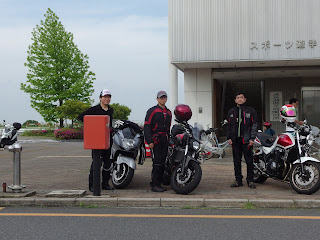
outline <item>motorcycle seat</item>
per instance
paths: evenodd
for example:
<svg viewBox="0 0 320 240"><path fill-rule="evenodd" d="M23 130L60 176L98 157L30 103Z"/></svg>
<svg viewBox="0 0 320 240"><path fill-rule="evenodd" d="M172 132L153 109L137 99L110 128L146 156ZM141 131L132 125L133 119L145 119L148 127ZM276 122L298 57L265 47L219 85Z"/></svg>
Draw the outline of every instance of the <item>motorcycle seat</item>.
<svg viewBox="0 0 320 240"><path fill-rule="evenodd" d="M275 141L276 138L266 133L262 132L258 132L257 135L258 138L262 145L266 147L271 147Z"/></svg>

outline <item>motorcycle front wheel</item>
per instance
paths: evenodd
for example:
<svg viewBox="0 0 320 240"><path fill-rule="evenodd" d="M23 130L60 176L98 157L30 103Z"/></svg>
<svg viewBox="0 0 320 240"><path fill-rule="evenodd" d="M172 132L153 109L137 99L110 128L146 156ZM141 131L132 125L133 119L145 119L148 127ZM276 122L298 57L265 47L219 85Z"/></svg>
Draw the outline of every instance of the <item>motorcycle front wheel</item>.
<svg viewBox="0 0 320 240"><path fill-rule="evenodd" d="M199 164L193 161L190 161L185 172L185 174L182 174L181 170L181 166L178 166L175 168L171 177L171 186L174 191L179 194L187 194L193 191L199 184L202 176L202 172L201 168Z"/></svg>
<svg viewBox="0 0 320 240"><path fill-rule="evenodd" d="M122 189L125 187L130 183L132 179L134 174L134 170L124 163L120 163L122 164L115 164L112 174L112 183L114 187L118 189Z"/></svg>
<svg viewBox="0 0 320 240"><path fill-rule="evenodd" d="M306 162L302 164L304 171L302 171L302 169L301 164L296 164L292 167L289 177L290 175L290 184L294 190L298 193L303 194L307 194L309 195L314 193L319 190L320 186L320 171L319 164L315 162L309 161Z"/></svg>

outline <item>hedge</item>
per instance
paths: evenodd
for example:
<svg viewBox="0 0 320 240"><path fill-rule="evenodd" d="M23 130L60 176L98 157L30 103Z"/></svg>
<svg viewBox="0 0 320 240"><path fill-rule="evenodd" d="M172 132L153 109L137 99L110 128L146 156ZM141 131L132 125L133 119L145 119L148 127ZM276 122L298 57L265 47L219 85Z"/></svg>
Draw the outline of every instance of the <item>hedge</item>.
<svg viewBox="0 0 320 240"><path fill-rule="evenodd" d="M83 128L62 128L54 131L54 134L56 138L61 139L83 139Z"/></svg>
<svg viewBox="0 0 320 240"><path fill-rule="evenodd" d="M41 136L50 137L54 137L54 130L48 129L50 130L32 130L24 131L22 134L22 136Z"/></svg>

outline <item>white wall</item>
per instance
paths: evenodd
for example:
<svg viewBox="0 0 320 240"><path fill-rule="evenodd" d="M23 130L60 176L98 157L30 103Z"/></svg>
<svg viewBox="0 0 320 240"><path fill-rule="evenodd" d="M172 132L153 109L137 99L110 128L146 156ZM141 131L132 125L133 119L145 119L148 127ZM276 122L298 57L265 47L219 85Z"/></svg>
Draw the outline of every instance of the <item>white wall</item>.
<svg viewBox="0 0 320 240"><path fill-rule="evenodd" d="M184 103L190 106L192 110L193 114L190 122L192 125L195 121L201 124L205 127L209 124L212 128L212 110L213 106L212 95L212 79L211 75L212 71L211 69L188 69L184 71ZM202 109L202 113L199 113L200 106Z"/></svg>
<svg viewBox="0 0 320 240"><path fill-rule="evenodd" d="M320 30L319 26L320 18L320 0L169 0L169 15L171 27L170 28L170 43L172 56L171 63L190 62L213 62L275 60L320 59ZM304 48L299 48L296 41L304 41L305 45ZM267 41L270 41L270 48L265 49L263 43ZM309 46L309 40L316 41L316 46L313 47ZM251 43L256 43L257 48L251 49ZM274 46L280 44L282 46Z"/></svg>

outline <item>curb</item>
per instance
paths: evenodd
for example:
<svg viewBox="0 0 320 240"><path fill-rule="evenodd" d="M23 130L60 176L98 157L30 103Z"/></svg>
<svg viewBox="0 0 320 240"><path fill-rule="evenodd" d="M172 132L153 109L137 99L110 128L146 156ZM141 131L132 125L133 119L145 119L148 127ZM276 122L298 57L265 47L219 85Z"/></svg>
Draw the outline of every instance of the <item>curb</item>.
<svg viewBox="0 0 320 240"><path fill-rule="evenodd" d="M277 200L253 199L216 199L194 198L128 198L122 197L118 198L94 197L86 198L88 197L74 198L29 198L4 198L0 199L0 206L3 207L17 206L26 207L80 207L126 207L169 208L304 208L309 209L320 208L320 200L285 200L281 199Z"/></svg>

